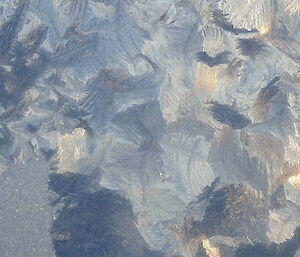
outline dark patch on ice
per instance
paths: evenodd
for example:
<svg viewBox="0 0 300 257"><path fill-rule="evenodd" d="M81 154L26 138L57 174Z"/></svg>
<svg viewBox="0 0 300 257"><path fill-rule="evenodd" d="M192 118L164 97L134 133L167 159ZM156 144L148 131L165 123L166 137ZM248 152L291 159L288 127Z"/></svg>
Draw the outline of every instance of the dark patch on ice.
<svg viewBox="0 0 300 257"><path fill-rule="evenodd" d="M214 57L208 55L206 52L202 51L203 52L198 52L196 55L196 59L198 62L202 62L206 64L210 67L216 66L222 64L226 64L230 63L230 58L229 58L231 54L229 51L224 51L215 55Z"/></svg>
<svg viewBox="0 0 300 257"><path fill-rule="evenodd" d="M197 238L202 235L209 237L219 235L233 237L237 236L242 237L246 236L252 240L264 242L268 240L265 232L268 230L268 210L265 201L254 193L251 188L249 189L242 185L229 185L220 187L219 182L215 181L211 186L205 188L201 196L196 201L205 201L207 206L202 220L186 219L181 231L189 238Z"/></svg>
<svg viewBox="0 0 300 257"><path fill-rule="evenodd" d="M297 251L300 247L300 227L298 227L295 232L293 238L289 239L282 243L278 244L273 243L267 244L257 243L250 245L251 244L245 245L240 245L235 254L235 257L252 257L256 256L263 257L294 257Z"/></svg>
<svg viewBox="0 0 300 257"><path fill-rule="evenodd" d="M238 39L238 48L241 54L245 56L250 56L248 57L254 58L259 54L266 51L267 46L268 48L267 44L260 40L256 38L249 38L247 39Z"/></svg>
<svg viewBox="0 0 300 257"><path fill-rule="evenodd" d="M241 114L232 107L228 105L215 102L212 102L212 103L209 109L212 113L214 118L221 123L227 124L228 125L234 129L241 129L247 126L251 123L249 119L243 115Z"/></svg>
<svg viewBox="0 0 300 257"><path fill-rule="evenodd" d="M256 33L259 31L256 29L248 30L244 28L234 28L233 24L229 21L226 14L222 14L224 13L220 10L217 10L213 11L213 19L215 24L219 26L219 27L236 35L248 33Z"/></svg>
<svg viewBox="0 0 300 257"><path fill-rule="evenodd" d="M58 212L50 231L52 236L53 244L57 257L134 257L138 256L145 257L160 257L164 256L160 252L151 250L140 234L135 225L136 220L131 205L128 201L115 191L105 189L101 189L95 192L89 192L90 178L81 174L67 173L65 174L50 174L49 188L60 195L63 206Z"/></svg>

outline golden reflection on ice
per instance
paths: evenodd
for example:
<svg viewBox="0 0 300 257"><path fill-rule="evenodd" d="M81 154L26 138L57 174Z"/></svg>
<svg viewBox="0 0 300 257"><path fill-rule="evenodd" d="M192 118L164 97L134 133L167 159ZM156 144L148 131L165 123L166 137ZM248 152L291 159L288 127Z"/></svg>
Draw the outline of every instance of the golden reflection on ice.
<svg viewBox="0 0 300 257"><path fill-rule="evenodd" d="M210 67L207 65L202 63L198 63L197 68L197 77L195 83L196 88L201 89L205 89L209 91L213 90L217 84L218 81L217 76L218 67Z"/></svg>
<svg viewBox="0 0 300 257"><path fill-rule="evenodd" d="M212 246L210 243L209 239L206 239L202 241L203 247L205 248L206 252L206 254L210 257L220 257L220 252L218 248Z"/></svg>
<svg viewBox="0 0 300 257"><path fill-rule="evenodd" d="M294 176L289 177L288 181L290 181L288 182L296 188L296 189L300 190L300 173Z"/></svg>
<svg viewBox="0 0 300 257"><path fill-rule="evenodd" d="M67 171L74 172L74 165L75 161L79 160L84 154L85 141L85 137L86 133L84 129L80 128L75 128L71 134L66 134L59 137L57 141L58 146L59 168L59 172L63 172Z"/></svg>

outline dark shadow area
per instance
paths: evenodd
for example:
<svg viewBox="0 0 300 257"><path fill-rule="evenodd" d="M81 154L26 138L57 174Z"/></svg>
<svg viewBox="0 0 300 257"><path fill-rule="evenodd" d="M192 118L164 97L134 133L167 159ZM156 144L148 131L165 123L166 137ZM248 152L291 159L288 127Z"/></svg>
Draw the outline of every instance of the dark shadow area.
<svg viewBox="0 0 300 257"><path fill-rule="evenodd" d="M212 102L210 108L208 109L212 112L214 119L215 119L219 122L228 125L234 129L241 129L247 126L251 123L249 119L243 115L239 113L232 107L228 105L222 104L216 102Z"/></svg>
<svg viewBox="0 0 300 257"><path fill-rule="evenodd" d="M259 243L252 245L241 245L236 252L235 257L252 257L256 256L263 257L294 257L297 251L300 247L300 228L298 227L295 232L293 238L290 239L283 243L279 244L271 243L273 244L263 244Z"/></svg>
<svg viewBox="0 0 300 257"><path fill-rule="evenodd" d="M233 24L231 23L227 17L229 15L223 14L224 13L220 10L215 10L213 13L213 20L215 24L226 31L228 31L236 35L248 33L256 33L259 31L256 29L248 30L244 28L234 28Z"/></svg>
<svg viewBox="0 0 300 257"><path fill-rule="evenodd" d="M6 123L13 120L17 120L23 117L25 111L29 103L24 97L27 91L32 87L45 71L49 64L46 51L42 50L41 46L47 35L47 27L40 25L35 28L27 35L23 41L19 41L18 38L20 33L23 28L26 15L27 1L21 1L21 4L17 7L12 15L10 15L2 25L0 29L0 104L4 111L0 116L0 122Z"/></svg>
<svg viewBox="0 0 300 257"><path fill-rule="evenodd" d="M57 193L60 197L60 204L64 205L58 212L57 216L53 223L51 230L53 244L57 257L134 257L138 256L145 257L163 257L161 253L151 250L135 226L135 219L133 211L129 201L122 197L115 191L104 189L99 190L95 192L89 192L89 185L90 181L88 177L80 174L67 173L65 174L51 174L49 180L49 189Z"/></svg>
<svg viewBox="0 0 300 257"><path fill-rule="evenodd" d="M245 56L250 56L248 57L254 58L259 54L265 52L267 47L267 44L260 40L256 38L250 38L246 39L238 39L238 48L241 54Z"/></svg>
<svg viewBox="0 0 300 257"><path fill-rule="evenodd" d="M198 52L196 55L196 61L205 63L207 65L210 67L213 67L222 64L226 64L230 63L230 58L231 53L227 51L222 51L224 52L219 53L213 57L208 55L206 52L202 51L203 52Z"/></svg>
<svg viewBox="0 0 300 257"><path fill-rule="evenodd" d="M203 192L199 197L197 201L206 201L207 206L202 220L186 219L182 231L187 238L199 238L199 236L204 235L208 238L217 235L232 237L247 237L253 241L266 242L267 240L266 232L268 229L268 210L263 199L261 198L251 189L242 185L230 185L222 186L217 188L218 181L214 181L210 187L206 187Z"/></svg>
<svg viewBox="0 0 300 257"><path fill-rule="evenodd" d="M259 94L258 95L258 100L257 100L259 103L266 104L270 102L272 98L276 96L280 91L280 90L276 84L280 79L281 78L277 76L268 83L266 87L262 88Z"/></svg>

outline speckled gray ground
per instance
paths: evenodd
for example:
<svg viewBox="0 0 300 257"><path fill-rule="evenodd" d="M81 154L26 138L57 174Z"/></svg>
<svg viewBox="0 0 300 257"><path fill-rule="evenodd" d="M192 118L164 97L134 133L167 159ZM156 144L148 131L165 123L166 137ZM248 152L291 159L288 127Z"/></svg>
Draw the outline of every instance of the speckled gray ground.
<svg viewBox="0 0 300 257"><path fill-rule="evenodd" d="M299 135L300 51L300 0L151 0L0 0L0 257L255 257L300 257L300 141Z"/></svg>

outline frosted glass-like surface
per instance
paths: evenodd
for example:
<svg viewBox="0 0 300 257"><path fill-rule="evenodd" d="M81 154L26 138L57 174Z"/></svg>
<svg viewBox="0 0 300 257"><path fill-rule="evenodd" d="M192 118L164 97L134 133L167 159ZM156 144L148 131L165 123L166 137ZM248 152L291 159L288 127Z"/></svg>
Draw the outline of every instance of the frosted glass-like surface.
<svg viewBox="0 0 300 257"><path fill-rule="evenodd" d="M0 257L272 257L298 257L300 250L300 146L299 130L300 98L300 4L299 0L95 0L0 0Z"/></svg>

